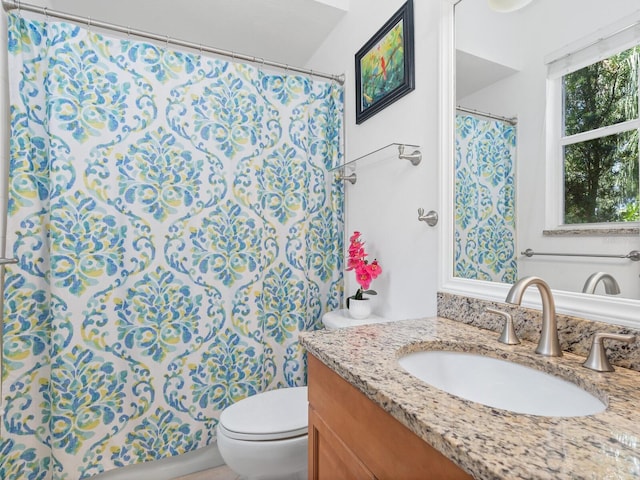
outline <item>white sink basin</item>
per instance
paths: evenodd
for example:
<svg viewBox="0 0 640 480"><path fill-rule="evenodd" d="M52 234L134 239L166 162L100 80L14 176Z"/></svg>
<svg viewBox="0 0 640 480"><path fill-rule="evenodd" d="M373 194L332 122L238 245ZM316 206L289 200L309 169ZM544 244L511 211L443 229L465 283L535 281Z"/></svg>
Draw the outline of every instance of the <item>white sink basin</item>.
<svg viewBox="0 0 640 480"><path fill-rule="evenodd" d="M606 410L606 405L598 398L574 384L549 374L512 362L471 353L433 350L412 353L402 356L399 360L401 367L411 374L430 385L462 398L488 406L524 414L557 417L571 417L591 415Z"/></svg>

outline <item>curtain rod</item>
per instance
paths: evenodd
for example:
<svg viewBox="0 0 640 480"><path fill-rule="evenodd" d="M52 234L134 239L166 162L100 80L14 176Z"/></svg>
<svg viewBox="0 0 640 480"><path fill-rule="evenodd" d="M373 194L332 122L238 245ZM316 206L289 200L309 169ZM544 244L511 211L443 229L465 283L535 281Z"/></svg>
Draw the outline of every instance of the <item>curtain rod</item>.
<svg viewBox="0 0 640 480"><path fill-rule="evenodd" d="M480 111L459 106L457 105L456 110L467 113L475 114L489 118L503 121L512 125L517 125L517 118L515 117L510 118Z"/></svg>
<svg viewBox="0 0 640 480"><path fill-rule="evenodd" d="M267 66L332 80L343 86L345 79L344 75L337 75L325 73L272 61L257 57L237 53L183 40L171 38L167 35L161 35L92 19L91 17L83 17L30 4L24 3L19 0L2 0L2 4L5 11L17 9L39 14L48 17L52 17L86 25L90 27L95 27L166 43L232 58L234 60L240 60L259 64L263 66Z"/></svg>

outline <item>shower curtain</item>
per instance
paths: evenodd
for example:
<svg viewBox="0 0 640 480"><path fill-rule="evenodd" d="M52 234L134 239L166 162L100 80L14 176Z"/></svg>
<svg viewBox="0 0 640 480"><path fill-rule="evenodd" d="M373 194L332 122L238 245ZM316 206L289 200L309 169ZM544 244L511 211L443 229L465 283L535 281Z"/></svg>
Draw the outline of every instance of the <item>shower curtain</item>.
<svg viewBox="0 0 640 480"><path fill-rule="evenodd" d="M455 196L455 250L454 273L455 277L511 283L517 281L517 263L515 241L515 167L516 127L500 120L490 120L472 115L456 114Z"/></svg>
<svg viewBox="0 0 640 480"><path fill-rule="evenodd" d="M0 479L84 479L113 468L176 455L214 443L217 419L223 408L256 392L306 383L305 357L296 337L299 331L317 329L323 312L340 307L342 294L343 186L327 171L341 162L343 95L341 86L300 76L267 73L246 64L232 63L137 41L111 38L67 23L34 20L10 14L9 35L11 122L8 237L9 253L19 260L7 269L4 294L3 397Z"/></svg>

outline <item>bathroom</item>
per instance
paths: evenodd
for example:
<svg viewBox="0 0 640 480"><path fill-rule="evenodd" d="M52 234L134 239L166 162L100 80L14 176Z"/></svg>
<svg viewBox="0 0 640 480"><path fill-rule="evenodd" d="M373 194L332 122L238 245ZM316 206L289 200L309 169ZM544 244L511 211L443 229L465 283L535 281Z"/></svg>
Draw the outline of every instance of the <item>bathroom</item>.
<svg viewBox="0 0 640 480"><path fill-rule="evenodd" d="M505 285L486 285L481 282L465 282L450 275L451 253L451 194L446 187L448 171L446 132L440 127L446 121L452 122L453 91L446 85L453 84L451 59L444 54L447 35L453 34L448 24L453 1L414 1L415 89L361 124L355 121L354 55L404 2L352 0L348 2L315 2L334 9L331 27L302 61L280 61L286 64L302 66L320 72L345 74L344 97L344 161L365 157L357 166L358 181L355 185L345 183L345 243L353 231L362 231L371 256L378 259L384 270L373 286L379 294L371 300L376 313L394 320L429 317L438 313L438 290L503 302L508 289ZM557 295L558 311L621 325L637 326L638 306L636 301L589 299L571 294ZM178 13L174 5L153 5L158 26L134 25L133 18L110 16L110 12L85 13L71 2L51 2L44 5L57 10L75 12L84 17L91 16L96 21L103 20L128 27L157 32L163 36L170 31L169 20L187 24L197 18L203 19L206 27L207 15L187 8ZM423 160L417 165L395 159L385 151L385 158L367 160L371 152L395 143L419 146ZM434 228L418 220L418 208L437 211L440 219ZM627 250L626 238L609 238L603 243L615 253ZM208 453L197 460L188 460L187 470L201 460L203 466L216 466L215 453ZM183 35L186 40L227 49L237 49L215 41ZM351 275L345 274L344 296L356 289ZM239 46L236 51L261 57L258 51ZM126 12L128 5L117 8L112 3L107 10ZM267 59L278 60L277 53ZM152 8L140 8L148 14ZM163 464L160 471L170 468ZM173 473L171 479L183 473Z"/></svg>

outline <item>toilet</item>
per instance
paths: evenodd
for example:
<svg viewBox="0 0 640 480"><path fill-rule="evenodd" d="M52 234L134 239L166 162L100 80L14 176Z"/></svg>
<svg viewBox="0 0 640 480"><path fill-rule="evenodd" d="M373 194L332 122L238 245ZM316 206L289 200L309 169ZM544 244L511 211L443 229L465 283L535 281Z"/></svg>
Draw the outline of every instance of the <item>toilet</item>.
<svg viewBox="0 0 640 480"><path fill-rule="evenodd" d="M218 448L223 459L230 469L242 477L251 480L306 480L308 473L307 461L308 435L308 413L307 386L277 389L250 396L226 408L221 415L216 429ZM333 330L350 326L390 321L384 318L374 315L362 320L352 319L346 309L324 313L322 320L326 329Z"/></svg>
<svg viewBox="0 0 640 480"><path fill-rule="evenodd" d="M253 480L285 480L302 480L307 478L308 415L307 386L277 389L250 396L228 407L222 412L217 428L217 440L220 453L226 464L235 472L242 477Z"/></svg>
<svg viewBox="0 0 640 480"><path fill-rule="evenodd" d="M389 322L389 319L373 314L364 319L355 319L351 317L347 309L340 309L325 313L322 318L323 324L327 330L334 330L347 327L363 325L375 323L380 323Z"/></svg>

